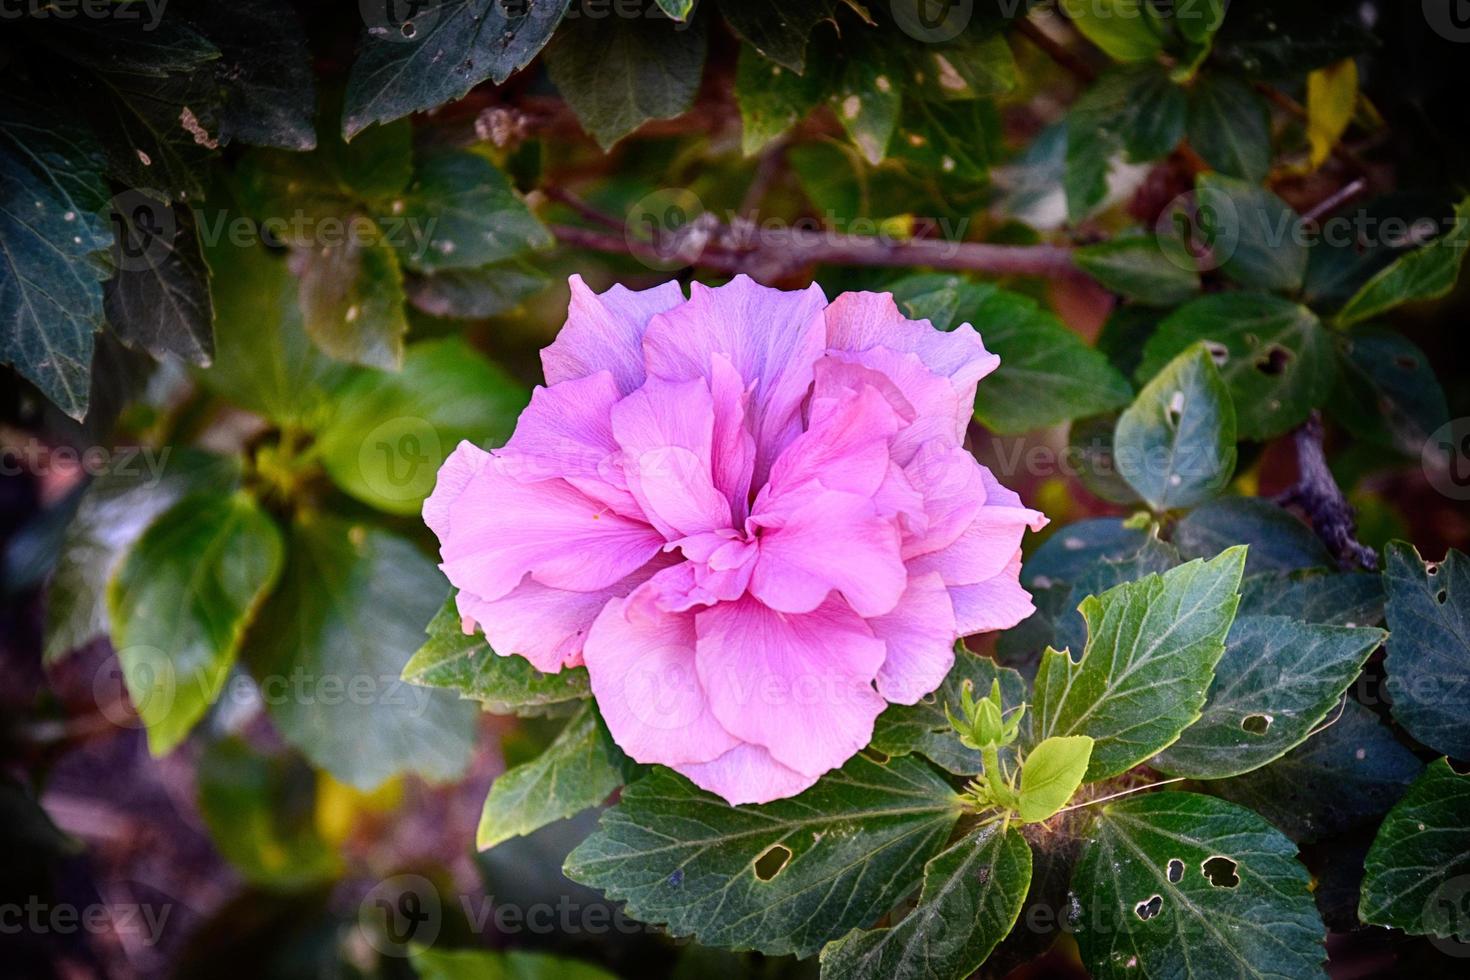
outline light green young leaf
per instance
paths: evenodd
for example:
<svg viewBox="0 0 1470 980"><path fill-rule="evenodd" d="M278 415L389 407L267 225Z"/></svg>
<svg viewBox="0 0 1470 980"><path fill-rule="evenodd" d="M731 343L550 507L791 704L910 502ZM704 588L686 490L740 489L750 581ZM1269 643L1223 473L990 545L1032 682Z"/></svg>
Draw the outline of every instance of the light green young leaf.
<svg viewBox="0 0 1470 980"><path fill-rule="evenodd" d="M1081 783L1090 761L1095 740L1085 735L1046 738L1028 753L1022 765L1017 812L1021 823L1035 823L1047 820L1068 803Z"/></svg>
<svg viewBox="0 0 1470 980"><path fill-rule="evenodd" d="M1454 286L1467 249L1470 245L1470 197L1456 205L1452 226L1442 235L1423 247L1400 257L1364 284L1336 315L1334 325L1345 327L1384 313L1403 303L1439 298L1447 294Z"/></svg>
<svg viewBox="0 0 1470 980"><path fill-rule="evenodd" d="M1470 944L1470 924L1463 915L1465 898L1470 888L1470 777L1455 771L1443 757L1428 766L1384 820L1366 858L1359 914L1364 923L1395 927L1413 935L1426 935Z"/></svg>
<svg viewBox="0 0 1470 980"><path fill-rule="evenodd" d="M1016 829L1003 830L995 823L969 834L927 862L923 886L916 906L896 925L866 931L856 930L824 947L821 953L821 976L830 980L926 980L930 978L967 977L979 968L994 947L1011 931L1026 897L1032 869L1030 846Z"/></svg>
<svg viewBox="0 0 1470 980"><path fill-rule="evenodd" d="M1071 884L1080 908L1078 944L1084 966L1099 980L1184 973L1199 980L1270 976L1284 980L1319 980L1323 975L1325 929L1314 906L1308 872L1296 859L1296 846L1252 812L1219 799L1165 790L1104 805Z"/></svg>
<svg viewBox="0 0 1470 980"><path fill-rule="evenodd" d="M1162 26L1151 4L1144 0L1062 0L1061 9L1081 33L1118 62L1151 60L1163 50Z"/></svg>
<svg viewBox="0 0 1470 980"><path fill-rule="evenodd" d="M274 522L246 493L231 494L203 493L187 497L162 514L134 544L108 587L108 603L113 639L131 699L147 729L149 749L157 757L174 749L216 700L237 657L245 630L281 570L282 540Z"/></svg>
<svg viewBox="0 0 1470 980"><path fill-rule="evenodd" d="M860 754L802 794L765 805L734 807L698 789L681 776L662 768L624 789L620 803L603 815L599 828L569 855L563 871L575 881L603 890L638 920L664 922L674 936L692 935L702 944L808 957L828 942L883 915L916 886L924 863L945 842L961 812L961 798L932 769L915 759L899 758L882 765Z"/></svg>
<svg viewBox="0 0 1470 980"><path fill-rule="evenodd" d="M1096 739L1085 779L1090 782L1122 773L1172 744L1189 724L1197 720L1236 610L1246 548L1236 547L1207 562L1198 560L1085 599L1080 608L1088 627L1088 642L1079 662L1064 652L1047 649L1037 674L1032 712L1035 741L1055 736L1085 734Z"/></svg>
<svg viewBox="0 0 1470 980"><path fill-rule="evenodd" d="M1119 473L1156 512L1194 506L1218 494L1227 485L1236 465L1236 428L1233 401L1204 344L1197 344L1177 356L1150 381L1118 419L1113 441L1113 456Z"/></svg>

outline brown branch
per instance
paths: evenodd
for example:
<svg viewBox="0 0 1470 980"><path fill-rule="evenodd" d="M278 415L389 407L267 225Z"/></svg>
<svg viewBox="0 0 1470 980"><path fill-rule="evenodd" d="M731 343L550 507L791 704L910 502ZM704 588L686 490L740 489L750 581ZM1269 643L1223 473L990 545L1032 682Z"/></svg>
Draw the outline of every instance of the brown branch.
<svg viewBox="0 0 1470 980"><path fill-rule="evenodd" d="M1022 17L1013 22L1016 32L1028 40L1056 63L1084 83L1094 82L1097 73L1088 63L1053 38L1027 17Z"/></svg>
<svg viewBox="0 0 1470 980"><path fill-rule="evenodd" d="M1343 568L1361 567L1370 570L1377 569L1377 553L1356 539L1355 513L1330 471L1323 448L1324 429L1320 413L1314 410L1310 417L1293 433L1298 461L1298 481L1275 499L1280 505L1298 507L1308 519L1316 532Z"/></svg>

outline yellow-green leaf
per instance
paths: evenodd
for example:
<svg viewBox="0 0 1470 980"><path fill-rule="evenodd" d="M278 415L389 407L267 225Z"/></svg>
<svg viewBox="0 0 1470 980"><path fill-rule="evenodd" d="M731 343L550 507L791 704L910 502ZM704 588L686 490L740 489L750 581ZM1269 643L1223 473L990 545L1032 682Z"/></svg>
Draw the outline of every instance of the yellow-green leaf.
<svg viewBox="0 0 1470 980"><path fill-rule="evenodd" d="M1355 60L1348 58L1333 65L1313 71L1308 75L1307 92L1308 136L1311 143L1311 164L1314 169L1320 167L1327 159L1353 117L1358 95L1358 74Z"/></svg>
<svg viewBox="0 0 1470 980"><path fill-rule="evenodd" d="M1080 784L1089 764L1094 741L1090 736L1078 735L1048 738L1041 742L1026 758L1022 768L1018 811L1021 823L1036 823L1050 818L1069 802Z"/></svg>

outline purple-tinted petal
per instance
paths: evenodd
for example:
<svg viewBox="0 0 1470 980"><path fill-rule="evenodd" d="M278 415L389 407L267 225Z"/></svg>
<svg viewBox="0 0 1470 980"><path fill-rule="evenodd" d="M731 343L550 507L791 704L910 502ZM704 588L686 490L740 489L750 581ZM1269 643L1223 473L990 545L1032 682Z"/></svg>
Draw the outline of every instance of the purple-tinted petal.
<svg viewBox="0 0 1470 980"><path fill-rule="evenodd" d="M780 495L814 481L826 488L871 497L882 483L890 466L889 440L898 429L899 419L878 389L866 384L854 390L842 390L841 396L814 400L809 427L792 441L775 460L766 490L768 496Z"/></svg>
<svg viewBox="0 0 1470 980"><path fill-rule="evenodd" d="M612 430L624 452L623 469L628 485L647 517L669 540L732 526L730 503L715 487L713 480L714 401L704 379L675 383L652 379L623 399L612 409Z"/></svg>
<svg viewBox="0 0 1470 980"><path fill-rule="evenodd" d="M902 554L905 560L949 546L970 526L987 500L987 487L984 469L967 450L943 440L934 440L921 447L904 471L910 483L922 491L924 518L922 532L905 538Z"/></svg>
<svg viewBox="0 0 1470 980"><path fill-rule="evenodd" d="M670 281L644 291L633 291L615 284L602 294L594 293L577 274L569 279L571 294L567 320L554 342L540 353L547 385L553 385L606 370L611 373L620 392L625 394L635 389L645 378L641 339L651 318L685 301L678 282Z"/></svg>
<svg viewBox="0 0 1470 980"><path fill-rule="evenodd" d="M983 582L949 587L950 599L955 612L957 632L962 635L1009 629L1029 617L1035 610L1030 594L1019 584L1021 562L1019 550L1001 573Z"/></svg>
<svg viewBox="0 0 1470 980"><path fill-rule="evenodd" d="M700 681L713 712L723 728L740 739L766 747L776 761L810 777L840 765L870 741L874 720L886 704L871 686L885 653L885 646L847 605L836 598L805 615L783 615L748 597L734 602L722 603L695 614L697 634L696 659Z"/></svg>
<svg viewBox="0 0 1470 980"><path fill-rule="evenodd" d="M978 333L967 323L947 332L937 330L926 320L909 320L900 313L889 293L849 292L838 296L826 310L827 346L835 350L857 352L883 347L902 353L915 353L934 374L948 378L963 403L972 404L976 382L999 366L999 358L985 350Z"/></svg>
<svg viewBox="0 0 1470 980"><path fill-rule="evenodd" d="M989 580L1004 571L1017 550L1026 529L1038 530L1048 522L1040 512L1023 507L1017 495L998 483L988 469L981 465L980 470L985 486L985 504L956 540L944 548L914 557L909 564L910 571L916 573L939 571L947 585L969 585Z"/></svg>
<svg viewBox="0 0 1470 980"><path fill-rule="evenodd" d="M796 795L813 785L820 776L802 774L776 761L765 747L742 742L713 761L703 763L679 765L674 768L704 790L717 794L733 805L764 803Z"/></svg>
<svg viewBox="0 0 1470 980"><path fill-rule="evenodd" d="M921 446L929 441L942 439L954 445L960 445L973 408L973 399L962 404L949 380L935 374L914 353L900 353L880 346L856 353L833 351L816 364L813 402L835 391L870 385L880 390L902 422L890 445L890 455L899 465L906 466Z"/></svg>
<svg viewBox="0 0 1470 980"><path fill-rule="evenodd" d="M869 627L887 646L886 657L877 675L877 690L888 702L913 704L940 685L954 663L954 644L957 636L955 615L948 591L939 575L932 572L911 578L897 606L891 613L867 620Z"/></svg>

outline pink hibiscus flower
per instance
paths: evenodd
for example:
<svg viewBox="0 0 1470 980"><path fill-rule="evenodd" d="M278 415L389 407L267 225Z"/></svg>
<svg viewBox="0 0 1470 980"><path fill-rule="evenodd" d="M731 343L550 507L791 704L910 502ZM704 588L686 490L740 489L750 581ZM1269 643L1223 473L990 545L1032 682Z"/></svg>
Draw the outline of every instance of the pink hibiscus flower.
<svg viewBox="0 0 1470 980"><path fill-rule="evenodd" d="M951 667L957 637L1014 626L1034 609L1018 580L1022 534L1045 523L961 446L977 383L999 364L969 324L947 333L902 316L888 294L846 293L829 304L819 287L780 292L741 276L721 288L693 285L687 301L675 282L637 293L617 285L599 296L573 276L568 322L542 355L547 386L536 390L509 443L492 453L463 442L445 463L424 509L468 629L478 622L496 651L520 653L545 672L585 663L599 709L616 743L639 762L665 764L732 803L763 802L799 793L869 743L875 719L889 702L912 704L938 687Z"/></svg>

